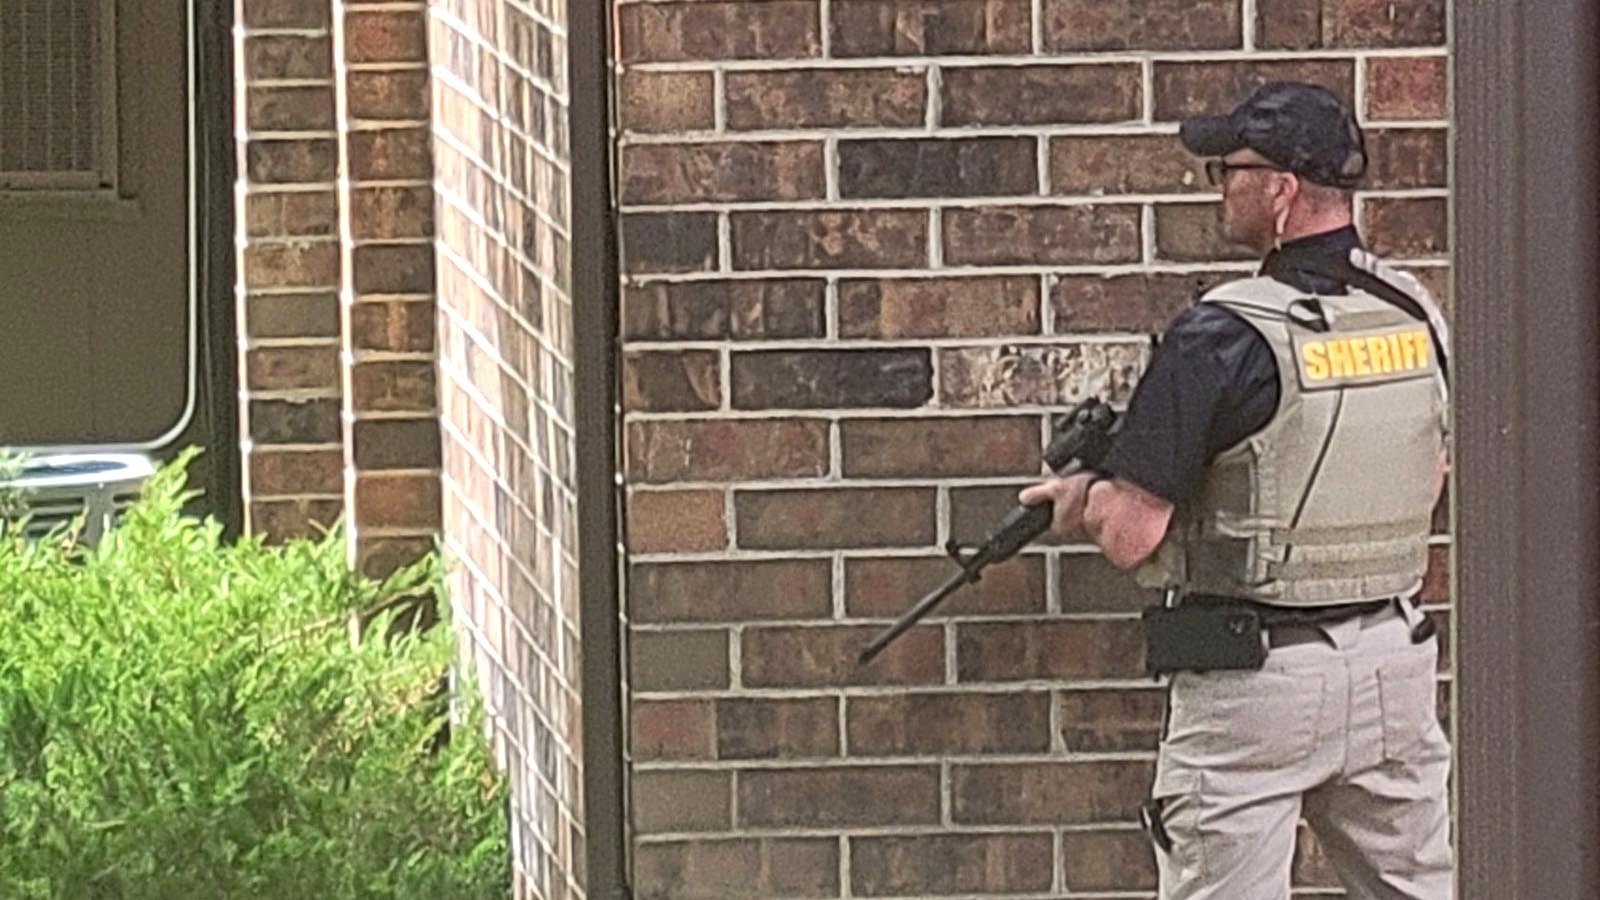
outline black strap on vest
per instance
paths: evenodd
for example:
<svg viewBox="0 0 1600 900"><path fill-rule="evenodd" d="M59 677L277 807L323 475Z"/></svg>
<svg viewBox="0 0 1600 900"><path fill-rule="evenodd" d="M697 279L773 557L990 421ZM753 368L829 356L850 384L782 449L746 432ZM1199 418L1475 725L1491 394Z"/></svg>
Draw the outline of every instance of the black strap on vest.
<svg viewBox="0 0 1600 900"><path fill-rule="evenodd" d="M1440 362L1440 371L1447 385L1449 384L1449 358L1441 337L1435 329L1426 311L1416 299L1373 274L1357 267L1346 257L1331 253L1315 252L1297 252L1285 266L1325 277L1356 287L1387 302L1426 324Z"/></svg>

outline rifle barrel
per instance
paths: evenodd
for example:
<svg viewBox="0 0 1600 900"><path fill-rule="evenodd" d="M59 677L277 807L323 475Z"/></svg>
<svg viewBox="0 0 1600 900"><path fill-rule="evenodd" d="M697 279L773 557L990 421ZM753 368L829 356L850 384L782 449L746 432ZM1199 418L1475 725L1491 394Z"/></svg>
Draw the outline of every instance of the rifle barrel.
<svg viewBox="0 0 1600 900"><path fill-rule="evenodd" d="M975 567L963 566L940 586L928 594L890 626L873 639L859 654L858 662L863 664L872 660L890 643L916 623L937 605L962 586L975 578L977 571Z"/></svg>

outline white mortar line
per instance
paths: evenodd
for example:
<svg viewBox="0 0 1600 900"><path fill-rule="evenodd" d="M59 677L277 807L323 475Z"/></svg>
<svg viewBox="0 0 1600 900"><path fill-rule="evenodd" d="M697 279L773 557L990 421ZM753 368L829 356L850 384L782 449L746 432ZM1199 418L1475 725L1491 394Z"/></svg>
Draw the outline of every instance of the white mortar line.
<svg viewBox="0 0 1600 900"><path fill-rule="evenodd" d="M1242 49L1144 52L1116 51L1073 51L1070 56L1042 56L1031 53L1008 55L909 55L889 57L775 59L652 61L630 62L628 68L638 71L670 71L703 70L716 66L726 66L729 71L813 71L847 69L884 69L926 66L1005 68L1028 67L1065 67L1116 64L1138 64L1148 59L1161 63L1285 62L1323 60L1347 61L1354 52L1347 48L1319 48L1304 50L1247 51ZM1368 56L1400 58L1449 56L1449 48L1433 45L1361 49Z"/></svg>

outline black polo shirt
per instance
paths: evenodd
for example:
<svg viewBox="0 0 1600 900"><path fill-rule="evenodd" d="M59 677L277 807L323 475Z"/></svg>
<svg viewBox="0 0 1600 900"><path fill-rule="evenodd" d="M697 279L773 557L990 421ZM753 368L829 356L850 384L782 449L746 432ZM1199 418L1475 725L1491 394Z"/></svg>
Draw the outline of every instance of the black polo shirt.
<svg viewBox="0 0 1600 900"><path fill-rule="evenodd" d="M1276 358L1264 338L1245 320L1221 306L1197 303L1176 316L1162 337L1124 415L1121 428L1100 470L1138 485L1176 505L1184 502L1201 482L1205 468L1218 453L1265 427L1276 411L1280 393ZM1344 284L1295 268L1295 258L1307 251L1342 254L1362 244L1355 228L1351 226L1285 243L1263 261L1260 272L1308 293L1345 294Z"/></svg>

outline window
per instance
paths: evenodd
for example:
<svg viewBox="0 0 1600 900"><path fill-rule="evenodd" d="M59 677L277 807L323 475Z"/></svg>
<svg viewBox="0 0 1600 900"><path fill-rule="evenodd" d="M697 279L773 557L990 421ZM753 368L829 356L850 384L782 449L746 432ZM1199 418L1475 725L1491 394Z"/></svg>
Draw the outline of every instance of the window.
<svg viewBox="0 0 1600 900"><path fill-rule="evenodd" d="M115 0L0 0L0 192L58 191L110 191L116 188L117 160L115 50Z"/></svg>

